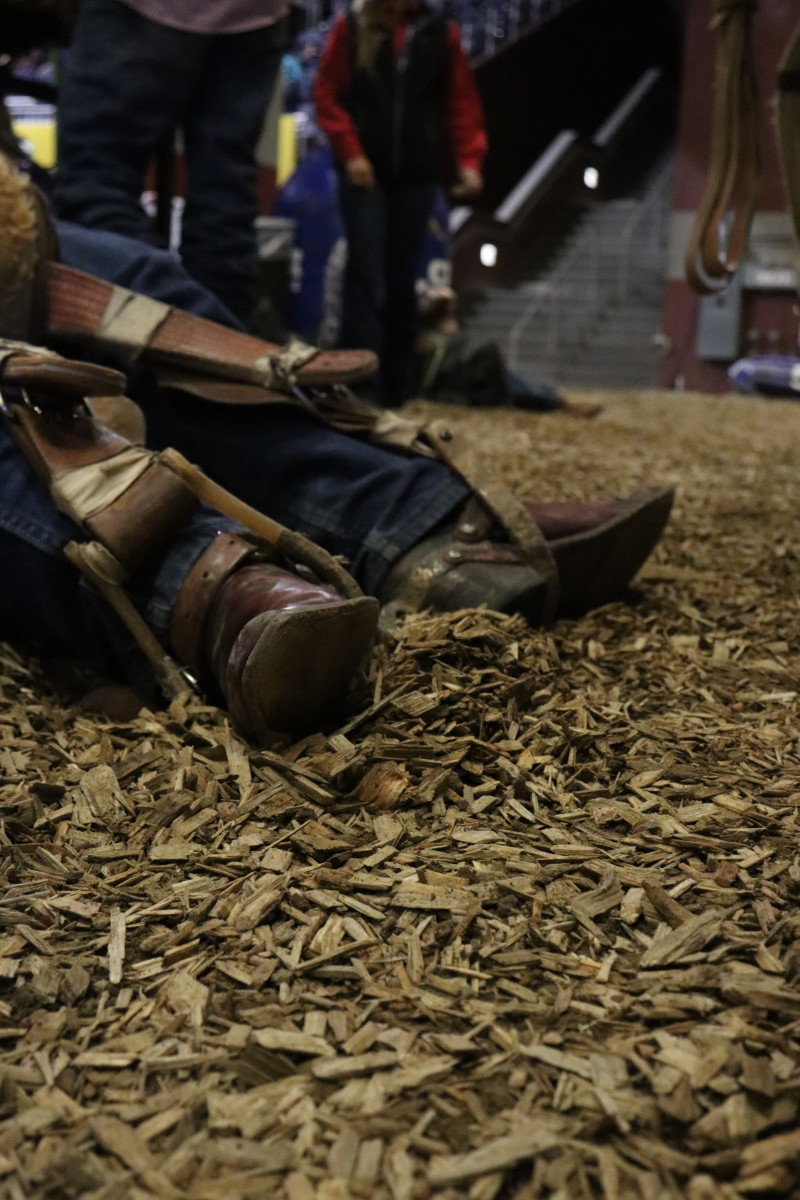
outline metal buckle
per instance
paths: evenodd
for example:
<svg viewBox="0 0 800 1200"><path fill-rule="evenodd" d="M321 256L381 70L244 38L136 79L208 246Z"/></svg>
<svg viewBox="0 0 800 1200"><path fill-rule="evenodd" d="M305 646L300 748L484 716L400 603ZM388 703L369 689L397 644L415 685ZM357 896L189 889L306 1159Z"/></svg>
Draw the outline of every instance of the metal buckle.
<svg viewBox="0 0 800 1200"><path fill-rule="evenodd" d="M25 388L20 386L21 396L25 407L39 417L66 417L70 420L75 421L91 419L93 415L87 404L85 396L67 405L55 401L51 404L41 405L33 401Z"/></svg>
<svg viewBox="0 0 800 1200"><path fill-rule="evenodd" d="M44 416L44 410L37 404L32 401L27 391L24 387L20 387L20 391L24 406L38 416Z"/></svg>
<svg viewBox="0 0 800 1200"><path fill-rule="evenodd" d="M183 678L190 690L194 691L195 693L202 694L202 689L198 679L189 668L177 663L179 676Z"/></svg>
<svg viewBox="0 0 800 1200"><path fill-rule="evenodd" d="M0 413L10 421L16 420L15 403L7 400L4 391L0 387ZM21 387L16 388L21 397L23 405L37 415L43 415L43 410L38 406L32 402L25 388Z"/></svg>

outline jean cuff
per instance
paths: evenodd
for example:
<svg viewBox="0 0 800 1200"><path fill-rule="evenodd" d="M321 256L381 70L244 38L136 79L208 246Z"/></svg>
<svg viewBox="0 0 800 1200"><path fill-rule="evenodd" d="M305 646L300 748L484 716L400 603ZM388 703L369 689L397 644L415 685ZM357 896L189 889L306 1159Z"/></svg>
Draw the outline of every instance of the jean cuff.
<svg viewBox="0 0 800 1200"><path fill-rule="evenodd" d="M155 572L137 588L148 622L159 637L165 638L168 632L171 613L184 579L193 565L219 532L241 532L242 527L236 522L205 506L199 509L191 523L182 531L171 545Z"/></svg>
<svg viewBox="0 0 800 1200"><path fill-rule="evenodd" d="M426 503L415 510L414 519L394 526L391 540L381 535L369 535L364 544L365 555L363 569L362 585L368 594L375 594L386 575L399 558L429 534L445 519L454 515L472 493L469 487L454 476L446 476L433 493L426 498Z"/></svg>

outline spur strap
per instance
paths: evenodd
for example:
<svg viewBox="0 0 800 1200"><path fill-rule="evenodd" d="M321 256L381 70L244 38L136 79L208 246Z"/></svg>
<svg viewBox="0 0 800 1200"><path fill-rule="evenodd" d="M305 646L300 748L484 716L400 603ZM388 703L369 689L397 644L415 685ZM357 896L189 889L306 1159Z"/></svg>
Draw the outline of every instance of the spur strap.
<svg viewBox="0 0 800 1200"><path fill-rule="evenodd" d="M435 421L420 430L421 437L431 448L471 489L479 501L508 535L524 560L545 579L546 599L543 619L546 624L554 619L559 599L559 584L558 569L549 546L529 510L505 485L494 477L485 474L478 463L474 447L451 430L447 422Z"/></svg>
<svg viewBox="0 0 800 1200"><path fill-rule="evenodd" d="M369 377L378 365L371 351L323 351L296 341L280 347L169 306L60 263L50 263L48 283L48 334L64 339L79 339L116 347L133 357L142 356L153 364L173 368L189 375L236 381L263 389L290 392L295 385L310 386L353 383Z"/></svg>
<svg viewBox="0 0 800 1200"><path fill-rule="evenodd" d="M40 390L52 397L63 397L70 402L91 397L109 397L123 394L125 386L125 377L118 371L93 364L64 359L49 349L7 339L0 339L0 381L23 389Z"/></svg>
<svg viewBox="0 0 800 1200"><path fill-rule="evenodd" d="M723 290L739 266L744 253L755 208L760 180L759 123L757 87L751 28L757 0L712 0L713 25L718 35L715 70L711 153L704 194L693 225L685 256L687 281L696 293L707 294Z"/></svg>

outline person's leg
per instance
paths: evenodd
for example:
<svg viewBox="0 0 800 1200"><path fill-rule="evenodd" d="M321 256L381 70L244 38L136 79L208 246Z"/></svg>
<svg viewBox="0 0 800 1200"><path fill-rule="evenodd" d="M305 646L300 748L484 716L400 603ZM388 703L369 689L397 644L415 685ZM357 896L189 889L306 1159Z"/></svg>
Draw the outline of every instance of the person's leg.
<svg viewBox="0 0 800 1200"><path fill-rule="evenodd" d="M341 175L339 185L339 203L347 244L347 256L344 275L339 346L346 349L361 348L372 350L381 358L383 353L383 318L386 290L384 270L386 240L387 202L383 187L378 183L370 190L353 186Z"/></svg>
<svg viewBox="0 0 800 1200"><path fill-rule="evenodd" d="M75 567L66 560L62 551L68 542L86 537L71 520L57 511L46 488L12 440L5 422L0 421L0 574L11 586L0 588L0 635L53 656L73 658L105 678L129 682L143 692L153 691L153 676L137 644L104 601L87 585ZM143 609L159 633L165 634L170 613L185 573L219 530L233 524L204 508L165 555L157 572L139 588Z"/></svg>
<svg viewBox="0 0 800 1200"><path fill-rule="evenodd" d="M393 186L387 195L386 284L386 300L383 317L384 339L381 373L384 403L389 406L398 406L408 397L412 376L413 354L418 328L418 307L416 284L421 254L428 223L435 203L436 189L435 184L401 183Z"/></svg>
<svg viewBox="0 0 800 1200"><path fill-rule="evenodd" d="M343 555L364 591L388 597L391 581L408 575L409 551L427 542L436 531L443 536L431 549L438 573L451 576L445 597L426 597L439 606L487 602L515 612L521 597L532 596L530 613L538 609L541 580L531 580L509 548L487 551L486 544L473 548L471 542L509 538L483 516L485 537L472 517L458 517L471 490L441 462L376 446L328 427L310 411L291 405L242 406L213 404L179 392L159 389L145 372L138 372L135 396L148 411L151 438L156 445L174 444L230 490L275 519L310 536L331 553ZM585 598L618 594L658 540L672 500L667 488L627 506L615 505L612 519L602 511L592 514L593 527L578 545L569 536L554 544L553 555L571 554L571 582L563 602L576 608ZM472 580L460 577L453 565L476 559ZM581 578L582 566L595 551L600 557L585 580ZM585 529L581 522L559 520L562 532ZM590 590L591 580L603 580L603 591ZM105 273L114 280L114 263L108 261ZM465 543L449 544L455 535Z"/></svg>
<svg viewBox="0 0 800 1200"><path fill-rule="evenodd" d="M147 416L148 444L160 447L173 445L198 464L214 479L268 516L307 535L331 553L343 556L364 590L373 593L398 557L463 504L470 491L443 463L379 447L331 428L309 410L289 403L252 406L211 403L180 391L158 388L149 370L128 366L129 391ZM209 295L199 284L187 287L182 266L169 256L141 246L142 254L131 256L129 241L92 231L85 239L64 238L62 246L66 263L101 274L112 283L128 283L133 263L154 299L168 302L182 289L188 310L203 311ZM140 258L158 265L143 269ZM127 364L103 354L122 369Z"/></svg>
<svg viewBox="0 0 800 1200"><path fill-rule="evenodd" d="M330 428L312 413L291 405L239 406L214 404L179 392L155 388L151 382L141 378L133 396L147 413L149 440L157 446L174 445L221 484L270 517L308 536L331 553L343 556L349 569L364 590L373 595L393 563L421 538L462 505L470 490L441 462L388 450Z"/></svg>
<svg viewBox="0 0 800 1200"><path fill-rule="evenodd" d="M560 406L560 397L556 389L545 383L537 381L531 381L512 369L506 367L506 378L508 392L515 406L531 411L548 412L556 411Z"/></svg>
<svg viewBox="0 0 800 1200"><path fill-rule="evenodd" d="M258 293L258 265L255 220L258 212L256 147L275 85L286 40L286 22L281 22L245 33L217 36L212 40L201 83L184 121L187 170L187 193L182 225L181 254L187 271L210 290L246 324L254 314Z"/></svg>
<svg viewBox="0 0 800 1200"><path fill-rule="evenodd" d="M9 583L0 594L0 634L50 655L73 658L108 680L130 683L141 697L154 700L156 678L170 697L188 686L167 656L194 674L208 696L226 706L240 732L261 743L276 730L303 733L340 714L352 681L374 641L378 602L357 593L351 582L338 575L336 588L324 580L312 582L276 560L273 547L240 536L239 527L210 507L186 505L190 495L164 459L146 458L149 481L142 492L140 475L101 510L92 509L84 530L58 512L51 497L3 426L0 430L0 567ZM53 490L61 505L76 503L87 487L108 486L108 458L91 481L92 454L107 454L109 433L76 408L70 430L74 464L63 440L63 415L32 415L10 387L6 397L24 440L33 444L37 460L53 469ZM127 595L151 632L144 633L129 621L123 627L113 613L123 595L96 596L77 569L79 560L102 594L121 566ZM141 504L154 486L165 501L143 526ZM36 351L11 355L11 375L39 361ZM64 383L73 378L78 364L61 361ZM119 453L141 457L144 453L122 442ZM71 473L81 479L77 490L69 483ZM49 360L50 372L59 371L59 361ZM302 545L292 549L302 561Z"/></svg>
<svg viewBox="0 0 800 1200"><path fill-rule="evenodd" d="M332 429L309 412L291 405L239 406L213 404L183 393L157 388L149 372L137 369L128 374L131 393L147 415L149 443L162 447L173 444L226 487L268 515L308 535L332 553L344 555L360 585L372 592L397 558L464 500L469 491L444 464L380 448ZM169 304L180 298L186 310L205 316L213 299L205 289L191 280L174 257L122 238L91 231L75 231L60 224L62 257L66 264L90 271L116 284L127 286L133 273L148 296Z"/></svg>
<svg viewBox="0 0 800 1200"><path fill-rule="evenodd" d="M143 17L118 0L84 0L60 91L58 119L58 167L53 197L58 216L82 225L142 238L149 235L149 222L140 205L146 168L160 142L183 118L188 99L195 91L209 41L203 37L166 27Z"/></svg>

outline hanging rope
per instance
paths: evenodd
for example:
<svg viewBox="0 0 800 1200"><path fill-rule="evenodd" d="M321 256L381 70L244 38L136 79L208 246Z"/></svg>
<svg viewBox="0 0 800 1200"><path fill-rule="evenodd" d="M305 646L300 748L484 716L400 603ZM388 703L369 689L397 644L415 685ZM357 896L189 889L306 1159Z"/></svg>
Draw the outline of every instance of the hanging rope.
<svg viewBox="0 0 800 1200"><path fill-rule="evenodd" d="M800 249L800 24L798 24L779 65L778 82L778 126L780 147L784 178L797 245Z"/></svg>
<svg viewBox="0 0 800 1200"><path fill-rule="evenodd" d="M711 156L704 194L687 247L685 262L688 283L698 293L711 293L723 290L740 264L746 245L755 207L760 179L759 122L758 100L751 31L757 0L712 0L714 14L712 24L718 35L714 88Z"/></svg>

